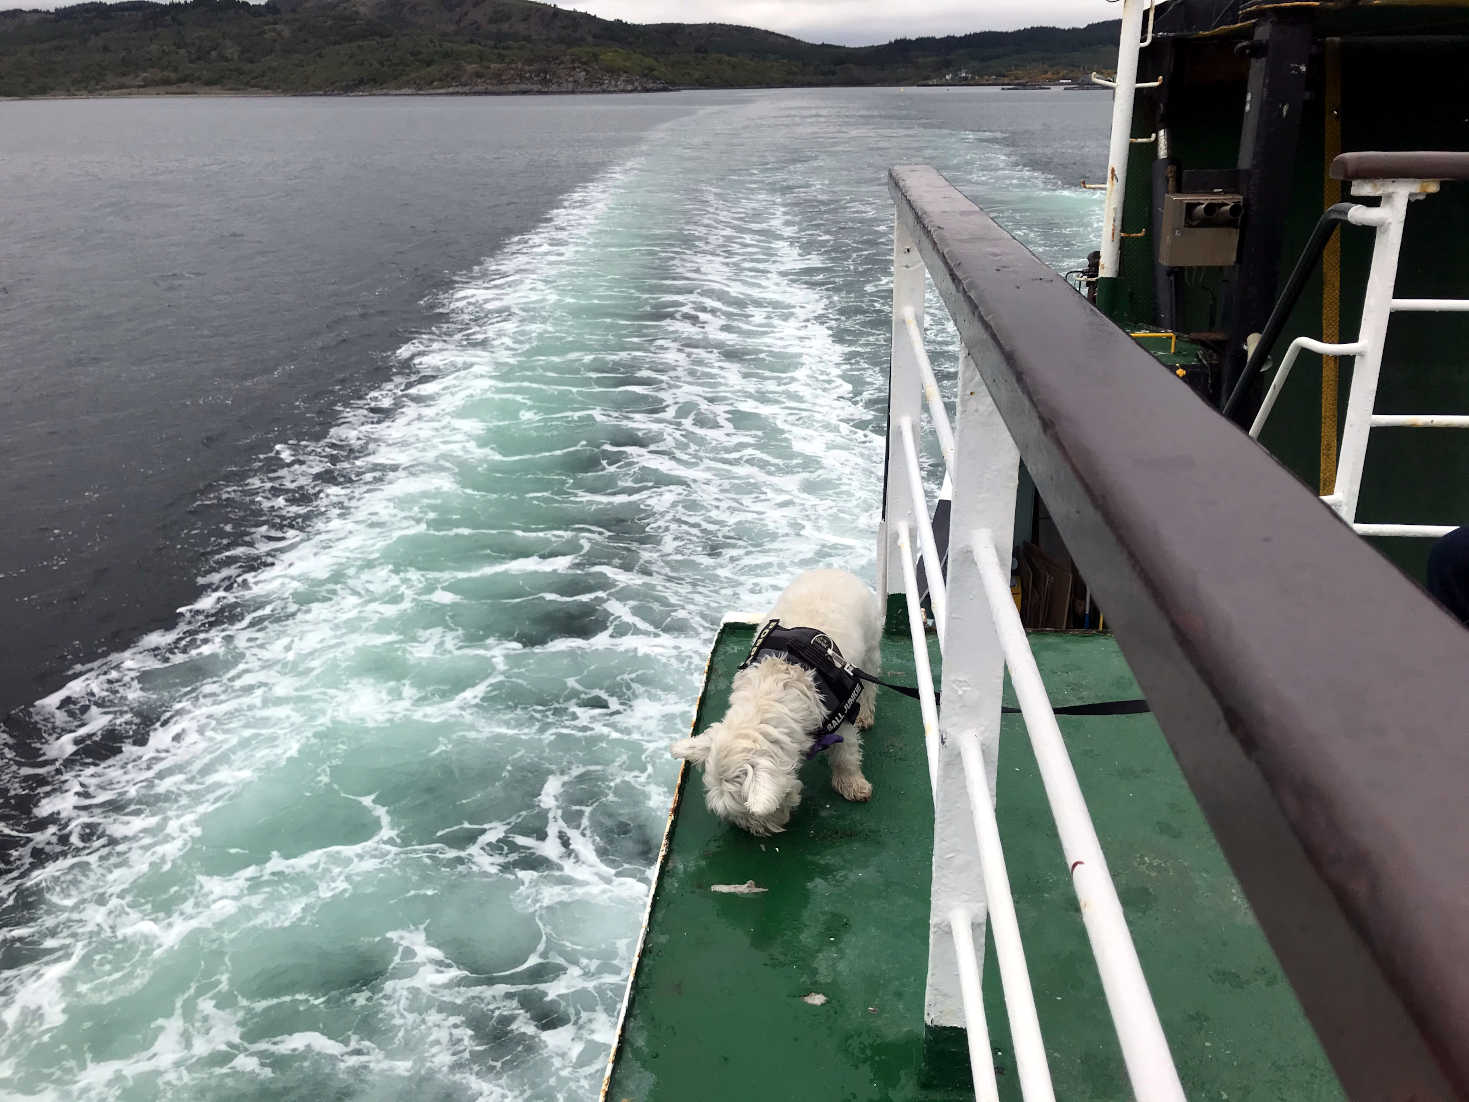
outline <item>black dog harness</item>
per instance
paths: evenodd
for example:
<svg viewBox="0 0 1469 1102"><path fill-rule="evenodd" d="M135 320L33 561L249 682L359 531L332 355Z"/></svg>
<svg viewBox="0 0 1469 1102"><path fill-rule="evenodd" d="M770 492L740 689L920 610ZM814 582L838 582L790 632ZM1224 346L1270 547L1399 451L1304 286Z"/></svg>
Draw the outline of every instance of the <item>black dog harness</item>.
<svg viewBox="0 0 1469 1102"><path fill-rule="evenodd" d="M782 626L777 618L763 625L756 635L749 655L739 668L746 669L764 655L787 661L811 671L826 714L814 734L815 741L806 756L810 758L844 739L835 732L843 723L854 719L859 708L863 682L876 680L846 661L836 644L827 634L812 628Z"/></svg>

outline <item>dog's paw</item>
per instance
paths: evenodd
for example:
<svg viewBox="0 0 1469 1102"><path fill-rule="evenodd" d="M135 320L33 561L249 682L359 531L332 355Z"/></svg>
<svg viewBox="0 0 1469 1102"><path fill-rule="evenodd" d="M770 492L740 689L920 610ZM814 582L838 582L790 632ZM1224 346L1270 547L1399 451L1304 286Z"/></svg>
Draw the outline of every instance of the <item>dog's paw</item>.
<svg viewBox="0 0 1469 1102"><path fill-rule="evenodd" d="M847 800L855 802L865 802L870 798L873 790L871 783L859 773L852 775L833 775L832 780L832 786L837 793Z"/></svg>

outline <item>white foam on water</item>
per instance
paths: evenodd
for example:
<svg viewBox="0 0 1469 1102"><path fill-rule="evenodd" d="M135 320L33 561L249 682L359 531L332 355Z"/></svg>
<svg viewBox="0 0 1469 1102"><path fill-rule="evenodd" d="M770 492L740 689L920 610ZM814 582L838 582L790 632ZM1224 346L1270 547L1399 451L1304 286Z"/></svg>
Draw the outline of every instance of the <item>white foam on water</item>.
<svg viewBox="0 0 1469 1102"><path fill-rule="evenodd" d="M1094 237L1095 199L1060 193L984 135L880 128L835 110L814 118L797 97L765 97L662 132L636 159L574 193L543 223L463 279L443 302L444 322L404 347L399 378L343 417L324 442L289 441L240 490L273 518L219 561L178 625L88 668L32 711L49 736L46 793L20 869L1 882L13 923L0 930L0 1093L27 1099L296 1097L530 1099L590 1096L600 1080L674 775L666 747L689 723L707 648L726 609L764 606L797 569L837 564L869 573L880 482L891 225L881 168L900 159L943 164L1053 264L1074 263ZM954 337L932 324L936 363L953 363Z"/></svg>

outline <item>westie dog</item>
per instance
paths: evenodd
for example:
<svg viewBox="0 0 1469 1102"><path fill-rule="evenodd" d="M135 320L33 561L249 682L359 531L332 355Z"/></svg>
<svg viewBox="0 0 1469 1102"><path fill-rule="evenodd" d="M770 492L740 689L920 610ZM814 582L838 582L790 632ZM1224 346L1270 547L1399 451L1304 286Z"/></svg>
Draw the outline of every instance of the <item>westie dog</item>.
<svg viewBox="0 0 1469 1102"><path fill-rule="evenodd" d="M803 792L798 770L814 746L821 724L829 713L811 669L773 655L762 656L734 676L727 715L697 737L681 739L672 746L672 755L703 766L707 805L714 814L761 837L784 829ZM780 596L768 619L778 619L784 627L816 628L828 635L847 662L875 676L879 671L883 611L875 594L856 576L840 570L816 570L799 575ZM832 787L847 800L867 801L873 788L862 773L860 731L872 726L875 716L875 684L864 684L854 722L843 722L836 732L842 738L828 749Z"/></svg>

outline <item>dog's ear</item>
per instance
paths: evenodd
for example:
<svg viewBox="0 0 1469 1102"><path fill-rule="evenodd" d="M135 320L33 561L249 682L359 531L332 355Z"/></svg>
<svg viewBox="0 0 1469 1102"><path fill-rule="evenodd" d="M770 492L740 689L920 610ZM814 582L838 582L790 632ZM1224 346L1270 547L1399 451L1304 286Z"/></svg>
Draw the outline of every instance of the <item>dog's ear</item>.
<svg viewBox="0 0 1469 1102"><path fill-rule="evenodd" d="M710 739L706 736L697 738L686 738L679 740L672 745L671 752L674 757L682 759L694 764L702 765L708 758L710 750Z"/></svg>
<svg viewBox="0 0 1469 1102"><path fill-rule="evenodd" d="M771 815L780 807L782 792L779 782L779 774L775 771L757 766L747 766L751 771L743 786L743 801L751 815L758 817L765 817Z"/></svg>

